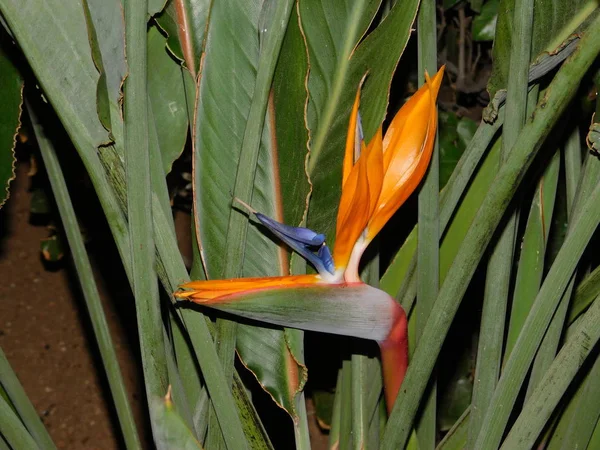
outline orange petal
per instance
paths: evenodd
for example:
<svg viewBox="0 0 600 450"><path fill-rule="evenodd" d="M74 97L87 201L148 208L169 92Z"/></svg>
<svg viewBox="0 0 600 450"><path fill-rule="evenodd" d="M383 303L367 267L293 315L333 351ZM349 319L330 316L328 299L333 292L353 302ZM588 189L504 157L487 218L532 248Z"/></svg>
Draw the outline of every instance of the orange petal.
<svg viewBox="0 0 600 450"><path fill-rule="evenodd" d="M287 276L276 277L250 278L244 278L221 280L193 281L182 285L179 287L186 290L173 293L176 298L200 302L213 299L220 297L243 292L263 289L283 287L309 285L321 282L320 275L313 274L309 275Z"/></svg>
<svg viewBox="0 0 600 450"><path fill-rule="evenodd" d="M382 140L381 127L363 151L349 175L346 183L343 188L338 211L336 230L336 238L333 257L337 268L345 268L350 258L354 245L364 230L377 204L383 180Z"/></svg>
<svg viewBox="0 0 600 450"><path fill-rule="evenodd" d="M369 222L367 239L372 239L417 187L426 172L431 156L436 135L437 121L437 111L435 103L443 76L444 68L443 66L432 80L427 77L427 81L409 100L401 109L393 120L383 141L383 163L385 172L383 184L375 213Z"/></svg>
<svg viewBox="0 0 600 450"><path fill-rule="evenodd" d="M342 186L344 186L348 178L356 160L356 142L360 140L357 124L360 101L360 86L357 91L353 107L351 113L348 129L345 151L343 165L343 175Z"/></svg>

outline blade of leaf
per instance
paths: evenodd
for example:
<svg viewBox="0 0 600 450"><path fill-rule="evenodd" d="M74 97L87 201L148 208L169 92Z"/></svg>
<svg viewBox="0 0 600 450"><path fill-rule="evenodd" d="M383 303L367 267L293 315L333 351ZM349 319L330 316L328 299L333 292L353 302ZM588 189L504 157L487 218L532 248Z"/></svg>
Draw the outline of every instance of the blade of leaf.
<svg viewBox="0 0 600 450"><path fill-rule="evenodd" d="M159 450L181 449L182 450L197 450L202 449L201 445L196 439L181 417L175 409L170 397L170 391L165 398L153 398L150 404L152 415L158 419L158 425L156 429L156 445Z"/></svg>
<svg viewBox="0 0 600 450"><path fill-rule="evenodd" d="M574 295L568 318L569 323L574 322L579 316L593 301L600 293L600 265L580 283Z"/></svg>
<svg viewBox="0 0 600 450"><path fill-rule="evenodd" d="M21 448L34 449L38 448L35 441L6 400L0 395L0 434L12 448L21 449Z"/></svg>
<svg viewBox="0 0 600 450"><path fill-rule="evenodd" d="M565 319L571 301L575 280L573 276L562 297L538 351L533 366L526 395L527 400L550 366L556 355L563 332L565 329ZM567 191L567 195L574 195L570 200L567 196L567 204L573 207L567 211L569 223L574 221L585 200L580 194L572 191ZM596 180L600 174L600 168L596 165L588 165L581 180L582 185L594 185L587 180ZM569 138L567 142L568 147L565 148L565 152L581 154L581 148L579 142L578 126L570 134L575 135L576 139ZM573 179L569 184L575 184ZM567 233L571 230L569 226ZM584 195L583 190L579 191Z"/></svg>
<svg viewBox="0 0 600 450"><path fill-rule="evenodd" d="M419 191L418 200L417 277L416 331L417 344L435 302L439 289L440 275L439 234L440 236L439 211L440 171L439 150L439 140L436 136L433 152L427 173ZM435 73L437 69L437 33L435 0L421 0L417 19L418 39L418 82L421 86L425 81L425 73ZM435 375L431 375L425 399L419 417L416 422L416 430L420 449L434 449L436 443L437 387Z"/></svg>
<svg viewBox="0 0 600 450"><path fill-rule="evenodd" d="M172 0L167 6L163 12L156 19L159 25L168 34L168 40L167 45L172 54L180 60L185 62L185 65L194 79L196 79L199 73L202 52L204 47L206 34L206 27L209 16L211 2L207 0L198 1L182 0Z"/></svg>
<svg viewBox="0 0 600 450"><path fill-rule="evenodd" d="M560 154L556 152L550 163L546 168L538 184L529 212L526 226L521 245L521 250L514 290L508 333L506 339L504 360L507 360L515 344L541 284L544 270L545 252L548 240L548 234L552 216L560 166Z"/></svg>
<svg viewBox="0 0 600 450"><path fill-rule="evenodd" d="M462 450L466 448L467 443L469 419L471 411L471 407L469 406L444 437L439 443L435 450Z"/></svg>
<svg viewBox="0 0 600 450"><path fill-rule="evenodd" d="M19 416L20 420L30 433L38 447L51 450L56 448L48 432L44 426L39 416L10 365L2 349L0 347L0 383L2 388L2 394L6 393L7 400L9 399ZM5 401L1 399L5 396L0 395L0 401Z"/></svg>
<svg viewBox="0 0 600 450"><path fill-rule="evenodd" d="M596 360L580 387L576 396L577 401L574 406L573 414L570 421L569 426L562 440L563 444L561 449L568 450L574 448L588 448L592 449L595 447L588 447L591 438L599 418L600 418L600 358L596 357ZM549 445L549 450L553 449Z"/></svg>
<svg viewBox="0 0 600 450"><path fill-rule="evenodd" d="M502 357L502 344L505 334L505 320L512 277L513 258L515 249L516 234L519 217L518 210L511 209L506 220L501 229L496 231L497 241L492 246L486 272L479 345L478 346L476 373L470 420L468 446L473 447L479 433L482 420L485 415L499 376ZM510 154L528 115L528 103L537 103L538 91L537 87L528 95L528 77L532 51L533 11L533 0L505 0L501 7L504 15L512 17L512 33L514 37L511 42L509 61L504 63L509 67L507 82L507 96L500 157L500 164L504 163Z"/></svg>
<svg viewBox="0 0 600 450"><path fill-rule="evenodd" d="M28 108L36 137L64 228L92 325L106 374L125 442L128 449L140 449L141 445L132 412L127 392L123 380L114 346L95 281L94 276L77 219L55 150L50 140L45 136L40 124L32 109Z"/></svg>
<svg viewBox="0 0 600 450"><path fill-rule="evenodd" d="M168 55L165 46L165 39L155 27L151 27L148 31L148 83L149 109L152 115L152 124L155 131L162 162L163 176L170 173L173 163L181 154L187 139L188 119L183 77L187 75L172 57Z"/></svg>
<svg viewBox="0 0 600 450"><path fill-rule="evenodd" d="M133 292L136 304L137 320L146 392L148 400L156 396L163 396L167 389L167 372L158 287L155 269L155 253L152 224L151 191L150 167L148 139L147 52L146 23L148 0L137 2L128 2L125 6L125 38L127 53L128 76L124 88L124 132L125 166L128 220L132 266ZM153 432L157 438L157 417L151 417Z"/></svg>
<svg viewBox="0 0 600 450"><path fill-rule="evenodd" d="M600 329L597 325L600 320L600 301L596 300L585 314L574 333L567 341L537 388L526 403L523 409L504 442L501 448L506 450L513 448L517 445L525 447L531 447L548 419L573 379L600 338ZM593 191L600 193L600 189ZM600 214L597 218L600 222Z"/></svg>

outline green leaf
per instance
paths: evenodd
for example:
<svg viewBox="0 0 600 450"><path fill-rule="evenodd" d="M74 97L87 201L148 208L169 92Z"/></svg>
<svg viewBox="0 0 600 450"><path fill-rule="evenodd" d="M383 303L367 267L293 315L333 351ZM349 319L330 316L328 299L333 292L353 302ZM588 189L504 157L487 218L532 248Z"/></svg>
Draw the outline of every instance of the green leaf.
<svg viewBox="0 0 600 450"><path fill-rule="evenodd" d="M335 392L324 390L312 390L312 397L315 407L315 416L318 423L321 428L327 430L331 429L333 415L334 403L336 397Z"/></svg>
<svg viewBox="0 0 600 450"><path fill-rule="evenodd" d="M600 320L600 301L595 301L591 308L585 314L573 333L568 339L529 400L525 405L503 444L502 449L507 450L520 446L527 448L532 447L543 427L588 356L600 338L600 329L597 325ZM591 425L586 426L588 439L595 424L594 418L590 416ZM583 446L575 445L571 448L582 448L587 444L587 440L582 442ZM596 412L596 421L598 409L597 403L592 406ZM600 220L600 215L596 214L596 225ZM600 188L594 191L596 195L600 194ZM591 394L598 397L599 392ZM583 435L577 437L584 439Z"/></svg>
<svg viewBox="0 0 600 450"><path fill-rule="evenodd" d="M156 133L162 159L162 164L165 175L170 172L174 161L181 155L187 138L188 119L187 110L187 102L184 87L184 78L187 74L182 69L167 53L165 46L165 39L155 27L151 27L148 31L148 84L149 106L153 120L153 128Z"/></svg>
<svg viewBox="0 0 600 450"><path fill-rule="evenodd" d="M430 163L418 193L418 211L417 270L419 275L417 279L417 301L415 309L417 343L433 308L439 290L440 280L439 212L440 172L440 162L441 154L439 141L436 137ZM418 81L420 85L426 82L425 74L437 72L437 43L436 0L421 0L417 20L418 36ZM419 418L416 423L416 431L419 445L423 450L435 448L437 433L438 386L435 373L430 380L427 397L423 402Z"/></svg>
<svg viewBox="0 0 600 450"><path fill-rule="evenodd" d="M28 109L33 127L59 212L73 259L81 288L98 346L119 420L123 437L128 449L137 449L141 447L128 396L123 380L111 335L95 281L91 265L86 251L84 242L61 168L54 147L46 135L37 117L28 104ZM56 235L45 242L48 244L43 254L48 261L57 259L56 253L60 252L58 258L62 257L62 242Z"/></svg>
<svg viewBox="0 0 600 450"><path fill-rule="evenodd" d="M9 197L9 184L15 177L14 167L15 163L14 149L16 144L16 137L20 124L23 82L19 73L1 47L0 50L0 87L3 105L0 109L0 209Z"/></svg>
<svg viewBox="0 0 600 450"><path fill-rule="evenodd" d="M600 265L595 270L586 277L578 286L573 299L572 304L570 307L568 319L569 323L573 323L578 316L589 306L600 293Z"/></svg>
<svg viewBox="0 0 600 450"><path fill-rule="evenodd" d="M210 1L206 0L171 0L160 15L155 18L161 29L168 35L167 46L170 52L179 60L184 62L186 67L195 79L200 71L201 53L203 49L206 33L206 25L209 17L210 7Z"/></svg>
<svg viewBox="0 0 600 450"><path fill-rule="evenodd" d="M480 14L476 15L472 23L472 33L474 41L490 41L494 40L496 29L496 24L498 16L498 11L500 0L489 0L483 4Z"/></svg>
<svg viewBox="0 0 600 450"><path fill-rule="evenodd" d="M37 444L23 424L18 416L13 410L7 401L0 395L0 434L13 449L34 449L38 448Z"/></svg>
<svg viewBox="0 0 600 450"><path fill-rule="evenodd" d="M408 236L400 249L394 257L383 276L381 277L380 288L392 296L399 292L402 282L404 279L410 268L411 257L416 254L417 240L417 228L415 227Z"/></svg>
<svg viewBox="0 0 600 450"><path fill-rule="evenodd" d="M153 415L156 419L158 424L155 431L155 444L159 450L169 450L173 449L190 450L197 450L202 449L202 447L184 421L175 409L170 397L170 391L165 398L154 398L150 403L150 407Z"/></svg>
<svg viewBox="0 0 600 450"><path fill-rule="evenodd" d="M556 195L560 165L560 154L556 152L551 162L546 168L539 182L529 211L526 228L522 239L520 256L514 290L508 332L505 345L505 361L507 360L515 344L535 298L539 290L544 272L545 254Z"/></svg>
<svg viewBox="0 0 600 450"><path fill-rule="evenodd" d="M19 417L19 423L23 423L39 447L50 450L56 448L49 434L43 424L38 413L28 397L5 355L0 347L0 402L4 402L12 412L12 406ZM7 437L1 430L0 435Z"/></svg>
<svg viewBox="0 0 600 450"><path fill-rule="evenodd" d="M147 4L148 6L148 15L151 17L161 12L163 9L168 0L148 0Z"/></svg>
<svg viewBox="0 0 600 450"><path fill-rule="evenodd" d="M307 153L308 132L304 122L304 117L307 95L305 83L308 71L308 61L305 47L298 19L297 8L291 15L274 76L273 83L273 108L268 117L275 122L274 128L278 151L279 171L281 195L281 203L283 207L283 223L300 226L304 219L310 187L305 171L305 161Z"/></svg>
<svg viewBox="0 0 600 450"><path fill-rule="evenodd" d="M120 101L122 94L121 88L127 72L125 57L124 26L123 7L119 0L100 1L96 0L86 0L83 4L92 58L100 76L98 81L96 97L98 114L103 125L108 130L121 142L122 136L122 118L120 110Z"/></svg>
<svg viewBox="0 0 600 450"><path fill-rule="evenodd" d="M125 36L128 73L124 87L124 142L126 191L131 260L131 271L141 355L147 399L163 395L167 389L167 365L155 260L154 232L152 226L152 188L150 172L150 165L147 80L147 1L125 3ZM154 434L157 435L158 417L151 417Z"/></svg>
<svg viewBox="0 0 600 450"><path fill-rule="evenodd" d="M571 398L567 407L561 416L561 418L556 430L553 434L548 446L548 450L552 450L574 448L595 448L587 446L600 416L600 358L596 356L596 360L580 384L576 392Z"/></svg>
<svg viewBox="0 0 600 450"><path fill-rule="evenodd" d="M463 413L440 442L436 448L436 450L463 450L467 447L468 429L471 407L469 406Z"/></svg>
<svg viewBox="0 0 600 450"><path fill-rule="evenodd" d="M60 0L50 0L42 4L24 3L18 0L1 0L0 5L3 15L22 48L27 49L28 61L37 77L44 92L51 100L63 123L79 123L77 129L71 129L78 135L71 135L71 139L84 141L95 148L109 141L108 134L100 122L96 108L96 87L98 83L99 75L91 57L83 9L79 3L66 3Z"/></svg>
<svg viewBox="0 0 600 450"><path fill-rule="evenodd" d="M576 0L572 1L558 0L552 0L550 7L544 0L535 0L533 9L534 13L533 26L533 38L531 51L532 61L540 61L546 56L555 54L568 44L569 36L575 32L597 6L596 0ZM497 23L493 51L494 63L490 80L487 88L490 95L491 101L484 113L485 120L494 120L496 110L500 103L501 96L506 88L509 72L509 61L512 38L512 20L510 14L501 14ZM502 0L499 6L501 11L514 11L514 0Z"/></svg>

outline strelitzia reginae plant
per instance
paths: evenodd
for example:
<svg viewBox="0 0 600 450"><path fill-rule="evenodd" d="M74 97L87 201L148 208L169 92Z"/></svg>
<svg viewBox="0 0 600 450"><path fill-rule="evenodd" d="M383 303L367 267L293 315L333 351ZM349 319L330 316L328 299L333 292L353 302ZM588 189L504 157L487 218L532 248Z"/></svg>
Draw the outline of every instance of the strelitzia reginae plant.
<svg viewBox="0 0 600 450"><path fill-rule="evenodd" d="M381 125L367 146L364 142L359 112L360 88L350 115L343 165L342 191L337 217L335 246L332 255L322 235L306 228L284 225L256 211L239 200L270 231L311 263L319 273L293 276L194 281L182 285L175 297L244 317L277 325L375 340L380 345L386 403L389 412L392 407L404 377L408 363L407 317L403 308L386 293L362 282L359 275L359 264L364 251L390 218L414 191L425 174L430 161L437 128L436 100L444 72L443 66L432 79L426 76L426 82L403 106L391 122L383 138Z"/></svg>

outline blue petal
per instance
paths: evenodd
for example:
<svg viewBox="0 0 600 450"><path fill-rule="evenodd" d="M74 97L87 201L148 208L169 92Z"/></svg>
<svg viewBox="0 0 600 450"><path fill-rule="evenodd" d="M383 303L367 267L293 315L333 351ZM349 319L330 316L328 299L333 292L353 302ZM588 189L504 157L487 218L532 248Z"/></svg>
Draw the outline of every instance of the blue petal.
<svg viewBox="0 0 600 450"><path fill-rule="evenodd" d="M334 266L330 251L325 243L325 236L322 234L318 234L311 230L306 228L289 226L278 222L260 213L254 213L258 220L274 234L314 266L317 271L322 274L326 272L334 274ZM317 254L313 253L317 250Z"/></svg>
<svg viewBox="0 0 600 450"><path fill-rule="evenodd" d="M261 223L272 231L276 231L284 235L293 240L310 246L317 247L321 246L325 242L325 237L323 234L319 234L307 228L290 226L278 222L260 213L255 213L255 215Z"/></svg>
<svg viewBox="0 0 600 450"><path fill-rule="evenodd" d="M331 253L327 245L323 244L318 250L317 254L319 258L322 262L325 268L329 273L334 274L335 270L334 261Z"/></svg>

